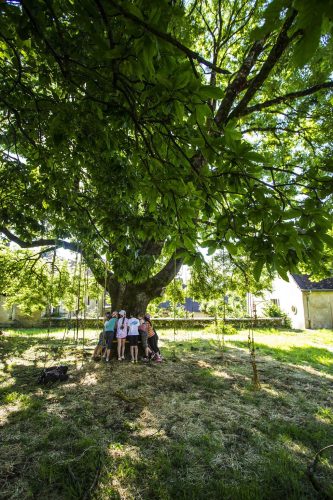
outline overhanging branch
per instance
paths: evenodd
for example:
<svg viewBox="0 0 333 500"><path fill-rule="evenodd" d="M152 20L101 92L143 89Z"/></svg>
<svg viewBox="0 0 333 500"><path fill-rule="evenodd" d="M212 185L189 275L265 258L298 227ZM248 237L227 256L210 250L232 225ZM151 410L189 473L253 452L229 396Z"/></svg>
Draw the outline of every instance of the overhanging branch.
<svg viewBox="0 0 333 500"><path fill-rule="evenodd" d="M333 88L333 81L331 81L318 84L313 86L302 90L289 93L257 104L246 108L241 111L235 116L239 117L241 116L245 116L254 112L270 107L274 105L293 100L313 94L321 90L326 89Z"/></svg>
<svg viewBox="0 0 333 500"><path fill-rule="evenodd" d="M63 248L81 254L85 260L88 266L92 271L97 282L103 287L105 286L105 281L109 281L113 277L113 273L105 268L105 263L101 257L96 252L92 254L86 251L84 247L78 242L70 242L60 239L51 238L47 239L42 238L30 241L26 241L14 234L5 227L0 226L0 232L8 239L21 247L26 249L47 246L52 246L56 248Z"/></svg>
<svg viewBox="0 0 333 500"><path fill-rule="evenodd" d="M177 256L184 251L182 249L178 249L175 253L169 260L165 266L154 276L146 281L146 288L151 291L153 290L157 293L162 293L165 286L169 284L173 278L177 275L183 263L183 258Z"/></svg>
<svg viewBox="0 0 333 500"><path fill-rule="evenodd" d="M235 77L226 89L224 97L215 116L215 121L218 126L223 125L237 96L245 87L247 82L247 78L250 72L262 51L264 47L264 40L260 40L255 42L252 46L242 64Z"/></svg>
<svg viewBox="0 0 333 500"><path fill-rule="evenodd" d="M286 19L278 36L275 42L259 72L252 80L245 94L235 108L228 117L229 120L240 115L257 92L261 87L268 77L270 73L280 59L282 55L292 40L288 35L288 31L291 27L298 12L294 10L290 16Z"/></svg>
<svg viewBox="0 0 333 500"><path fill-rule="evenodd" d="M145 30L166 41L177 48L185 54L192 61L193 59L204 65L208 67L217 73L226 75L231 73L229 71L221 68L212 63L204 58L198 53L190 49L171 36L170 34L162 32L150 25L145 21L141 19L137 16L129 12L116 2L111 0L110 3L126 18L131 20L137 24L143 27Z"/></svg>
<svg viewBox="0 0 333 500"><path fill-rule="evenodd" d="M22 248L32 248L46 246L54 246L58 248L63 248L75 252L82 253L82 249L80 249L79 243L68 242L64 240L54 239L45 239L41 238L36 240L30 241L32 242L25 241L15 235L5 227L0 227L0 232L6 236L9 240L17 244Z"/></svg>

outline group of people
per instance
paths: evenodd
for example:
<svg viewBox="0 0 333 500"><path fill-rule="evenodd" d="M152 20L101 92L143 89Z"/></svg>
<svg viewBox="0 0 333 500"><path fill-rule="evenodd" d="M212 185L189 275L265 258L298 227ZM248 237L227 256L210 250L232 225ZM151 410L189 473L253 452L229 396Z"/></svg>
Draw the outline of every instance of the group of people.
<svg viewBox="0 0 333 500"><path fill-rule="evenodd" d="M111 313L107 312L105 316L104 328L100 335L98 343L93 354L94 359L101 357L105 358L106 362L110 362L112 344L115 337L117 340L117 347L118 361L125 360L125 348L126 338L128 339L130 346L131 363L138 363L138 343L140 338L141 344L144 354L143 360L148 361L151 359L158 362L162 360L158 346L158 336L152 325L150 314L146 314L138 318L131 314L127 319L125 310L120 310L119 312L115 311Z"/></svg>

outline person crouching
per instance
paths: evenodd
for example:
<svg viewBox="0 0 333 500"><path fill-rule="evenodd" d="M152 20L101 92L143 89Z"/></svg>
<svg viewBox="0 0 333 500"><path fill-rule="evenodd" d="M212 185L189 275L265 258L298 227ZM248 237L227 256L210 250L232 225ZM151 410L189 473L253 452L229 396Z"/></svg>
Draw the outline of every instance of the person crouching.
<svg viewBox="0 0 333 500"><path fill-rule="evenodd" d="M161 361L162 358L160 356L160 351L158 347L158 337L156 331L155 331L151 322L151 317L149 313L145 314L144 319L147 324L148 344L149 347L152 352L151 357L151 359L153 359L157 361Z"/></svg>

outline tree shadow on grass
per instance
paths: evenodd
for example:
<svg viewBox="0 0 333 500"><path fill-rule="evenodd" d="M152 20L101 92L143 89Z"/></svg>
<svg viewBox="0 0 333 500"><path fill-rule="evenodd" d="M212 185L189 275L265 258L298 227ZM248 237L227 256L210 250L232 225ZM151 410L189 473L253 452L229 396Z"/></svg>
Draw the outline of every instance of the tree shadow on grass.
<svg viewBox="0 0 333 500"><path fill-rule="evenodd" d="M179 355L194 353L203 352L207 353L209 352L214 353L219 351L220 343L218 338L214 339L194 338L196 339L176 341L170 340L163 340L162 354L168 358L172 357L174 354Z"/></svg>
<svg viewBox="0 0 333 500"><path fill-rule="evenodd" d="M9 395L14 392L20 394L20 393L31 394L35 392L38 387L37 381L44 367L65 364L69 367L69 373L74 374L77 367L77 362L84 362L84 357L83 352L75 347L72 347L71 339L43 338L35 338L28 336L6 336L0 338L0 354L2 374L0 373L0 381L4 382L3 388L0 385L0 400L4 400ZM71 352L75 361L66 359Z"/></svg>
<svg viewBox="0 0 333 500"><path fill-rule="evenodd" d="M69 499L90 498L93 486L103 459L104 450L100 447L98 437L90 433L89 437L74 420L65 420L47 411L47 403L43 398L32 396L24 400L20 399L21 409L12 413L1 430L3 446L0 462L0 488L4 498L46 498L55 500L59 498ZM5 436L6 428L15 430L15 434Z"/></svg>
<svg viewBox="0 0 333 500"><path fill-rule="evenodd" d="M103 470L101 479L103 498L121 498L125 490L129 498L230 499L280 499L319 498L304 478L304 457L301 446L316 450L333 439L332 426L327 422L317 420L313 411L300 418L287 404L288 392L277 397L267 392L250 390L242 372L234 379L238 367L247 368L246 356L242 353L242 364L224 366L219 372L215 349L197 339L184 347L182 361L170 362L173 344L164 345L163 353L167 354L167 362L162 364L135 365L113 362L111 366L88 364L82 370L75 372L70 383L41 389L34 384L33 391L25 400L26 390L20 383L28 369L32 381L34 367L32 359L27 366L17 361L13 368L17 380L11 390L17 393L16 398L22 407L10 414L3 430L8 448L18 442L32 461L26 467L23 455L9 480L19 483L23 476L26 482L24 488L37 498L87 498L103 462ZM320 377L315 374L306 373L308 383L316 383ZM277 387L274 372L270 370L267 382ZM282 371L278 375L286 382L290 374ZM94 386L84 382L89 376L94 377ZM270 406L274 409L269 416L265 413ZM145 424L152 435L143 433ZM300 369L288 366L296 375ZM228 354L240 351L229 348ZM251 456L256 454L257 459L251 463ZM293 390L292 379L288 387ZM282 404L286 404L286 416ZM318 395L318 404L322 404Z"/></svg>
<svg viewBox="0 0 333 500"><path fill-rule="evenodd" d="M39 338L28 336L21 336L5 336L0 338L0 360L4 363L6 372L6 367L11 364L12 358L22 358L30 350L34 353L34 357L33 361L35 365L42 363L46 360L48 362L53 360L55 364L60 364L62 358L67 354L70 347L75 353L81 346L73 344L73 340L69 338L58 338L48 337Z"/></svg>

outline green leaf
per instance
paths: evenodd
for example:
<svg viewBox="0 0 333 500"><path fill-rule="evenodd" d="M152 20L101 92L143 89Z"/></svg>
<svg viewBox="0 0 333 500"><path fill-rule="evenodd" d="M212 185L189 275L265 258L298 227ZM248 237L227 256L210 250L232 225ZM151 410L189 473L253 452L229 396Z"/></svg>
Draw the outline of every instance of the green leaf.
<svg viewBox="0 0 333 500"><path fill-rule="evenodd" d="M207 85L205 85L199 88L199 96L203 98L204 99L222 99L224 96L224 91L218 87Z"/></svg>
<svg viewBox="0 0 333 500"><path fill-rule="evenodd" d="M260 280L261 275L263 267L265 262L264 259L260 258L255 264L253 270L253 275L255 280L258 281Z"/></svg>
<svg viewBox="0 0 333 500"><path fill-rule="evenodd" d="M174 81L174 87L178 89L181 89L187 86L192 77L192 74L188 71L182 71L178 73L177 73L176 77Z"/></svg>
<svg viewBox="0 0 333 500"><path fill-rule="evenodd" d="M211 111L208 105L209 104L204 104L200 105L197 105L196 108L196 119L199 124L204 124L207 117L208 117L211 115Z"/></svg>
<svg viewBox="0 0 333 500"><path fill-rule="evenodd" d="M174 103L174 106L177 118L179 122L182 122L184 117L184 107L182 103L180 101L176 100Z"/></svg>
<svg viewBox="0 0 333 500"><path fill-rule="evenodd" d="M291 0L272 0L267 6L263 14L263 17L265 20L264 24L260 27L255 28L252 32L250 38L252 40L258 40L262 38L267 34L277 28L282 23L280 16L281 12L286 8L291 6L292 2Z"/></svg>
<svg viewBox="0 0 333 500"><path fill-rule="evenodd" d="M144 20L144 18L141 11L138 7L138 6L127 0L122 0L122 6L132 14L139 18L139 19Z"/></svg>
<svg viewBox="0 0 333 500"><path fill-rule="evenodd" d="M100 120L104 119L103 118L103 113L102 109L98 106L96 107L97 113L97 115Z"/></svg>
<svg viewBox="0 0 333 500"><path fill-rule="evenodd" d="M324 233L321 237L324 242L331 248L333 248L333 236Z"/></svg>

